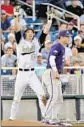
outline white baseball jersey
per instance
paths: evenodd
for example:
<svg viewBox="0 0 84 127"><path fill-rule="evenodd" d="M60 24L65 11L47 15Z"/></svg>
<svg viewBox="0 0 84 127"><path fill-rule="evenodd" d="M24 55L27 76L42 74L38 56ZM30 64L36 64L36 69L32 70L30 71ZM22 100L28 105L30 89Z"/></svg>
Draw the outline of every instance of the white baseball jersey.
<svg viewBox="0 0 84 127"><path fill-rule="evenodd" d="M19 44L17 44L17 53L18 63L18 67L24 69L33 68L34 66L35 61L36 59L36 55L39 50L40 47L37 39L35 38L31 41L33 42L29 42L22 38Z"/></svg>

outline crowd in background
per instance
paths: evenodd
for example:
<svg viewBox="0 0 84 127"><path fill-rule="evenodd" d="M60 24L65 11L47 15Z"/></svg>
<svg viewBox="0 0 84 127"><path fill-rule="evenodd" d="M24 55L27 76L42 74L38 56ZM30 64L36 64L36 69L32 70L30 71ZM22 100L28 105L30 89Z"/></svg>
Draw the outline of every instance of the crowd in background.
<svg viewBox="0 0 84 127"><path fill-rule="evenodd" d="M63 1L61 0L52 1L54 0L48 0L49 1L53 4L62 6L61 5L60 3L64 3L64 6L62 5L63 8L65 8L65 5L67 10L72 12L79 16L80 16L81 23L80 24L80 30L78 30L75 28L74 27L74 20L71 18L73 17L67 17L68 24L64 23L60 23L56 28L54 25L54 32L53 34L52 29L48 30L50 31L46 33L46 37L43 41L43 37L42 39L41 34L43 32L44 28L48 29L48 23L45 24L44 23L39 32L36 31L35 37L37 37L38 38L40 47L39 52L37 56L36 63L35 67L42 67L44 68L40 70L38 68L35 70L40 79L41 77L46 68L48 57L51 46L55 44L59 38L58 35L59 31L66 30L68 30L69 31L71 35L69 43L65 49L65 66L84 66L84 5L83 7L84 1L80 0L82 1L77 2L78 5L77 6L75 1L79 1L77 0L71 0L71 4L70 1L65 0ZM19 26L22 32L22 36L24 35L24 31L25 31L28 25L28 24L25 19L28 18L28 14L25 11L25 9L21 8L22 7L18 4L14 6L11 4L9 3L14 1L4 0L4 2L1 6L1 34L2 32L1 41L1 59L2 67L17 67L17 45L14 33L14 20L16 16L18 16L19 22ZM13 74L16 75L17 71L13 69L12 71L3 69L2 72L3 75ZM74 73L74 69L73 68L70 72L70 73ZM83 73L84 69L81 69L81 72ZM29 0L26 0L26 2L29 2ZM45 2L47 2L47 0L42 1ZM19 8L19 13L17 13ZM53 27L51 24L51 28L53 28ZM17 10L17 12L14 11ZM71 21L73 20L73 22ZM32 28L32 25L31 26Z"/></svg>

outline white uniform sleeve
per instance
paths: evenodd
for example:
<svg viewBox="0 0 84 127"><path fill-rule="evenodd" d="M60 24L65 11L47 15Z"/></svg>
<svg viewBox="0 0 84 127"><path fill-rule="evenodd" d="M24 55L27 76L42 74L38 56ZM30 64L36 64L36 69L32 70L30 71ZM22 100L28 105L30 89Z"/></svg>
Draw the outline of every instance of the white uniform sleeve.
<svg viewBox="0 0 84 127"><path fill-rule="evenodd" d="M51 67L53 70L54 71L56 72L57 70L56 63L55 62L56 56L51 55L49 59L49 60Z"/></svg>

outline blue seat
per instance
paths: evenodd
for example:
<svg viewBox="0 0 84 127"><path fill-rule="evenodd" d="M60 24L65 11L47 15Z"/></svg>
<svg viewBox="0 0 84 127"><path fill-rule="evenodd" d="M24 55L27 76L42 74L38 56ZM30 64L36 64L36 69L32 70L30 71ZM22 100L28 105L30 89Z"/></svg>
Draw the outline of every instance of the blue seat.
<svg viewBox="0 0 84 127"><path fill-rule="evenodd" d="M12 73L12 71L10 70L1 70L1 75L11 75Z"/></svg>

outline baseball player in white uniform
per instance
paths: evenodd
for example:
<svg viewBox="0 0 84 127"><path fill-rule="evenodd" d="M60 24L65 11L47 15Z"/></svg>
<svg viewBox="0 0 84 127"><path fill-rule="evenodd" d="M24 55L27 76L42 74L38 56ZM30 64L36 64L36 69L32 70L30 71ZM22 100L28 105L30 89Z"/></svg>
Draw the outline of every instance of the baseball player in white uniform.
<svg viewBox="0 0 84 127"><path fill-rule="evenodd" d="M11 113L9 121L10 120L14 120L16 117L17 112L19 107L19 103L21 99L21 97L27 85L27 84L33 89L37 96L39 100L40 110L41 108L41 113L43 114L45 106L45 94L44 89L43 89L41 84L35 73L34 68L34 64L36 55L39 49L39 44L37 39L34 39L34 30L30 28L28 28L25 32L25 37L23 38L21 38L21 32L19 28L18 29L19 24L18 19L16 16L15 23L15 35L17 43L17 48L18 64L18 71L16 79L15 88L14 98L12 104L11 109Z"/></svg>

